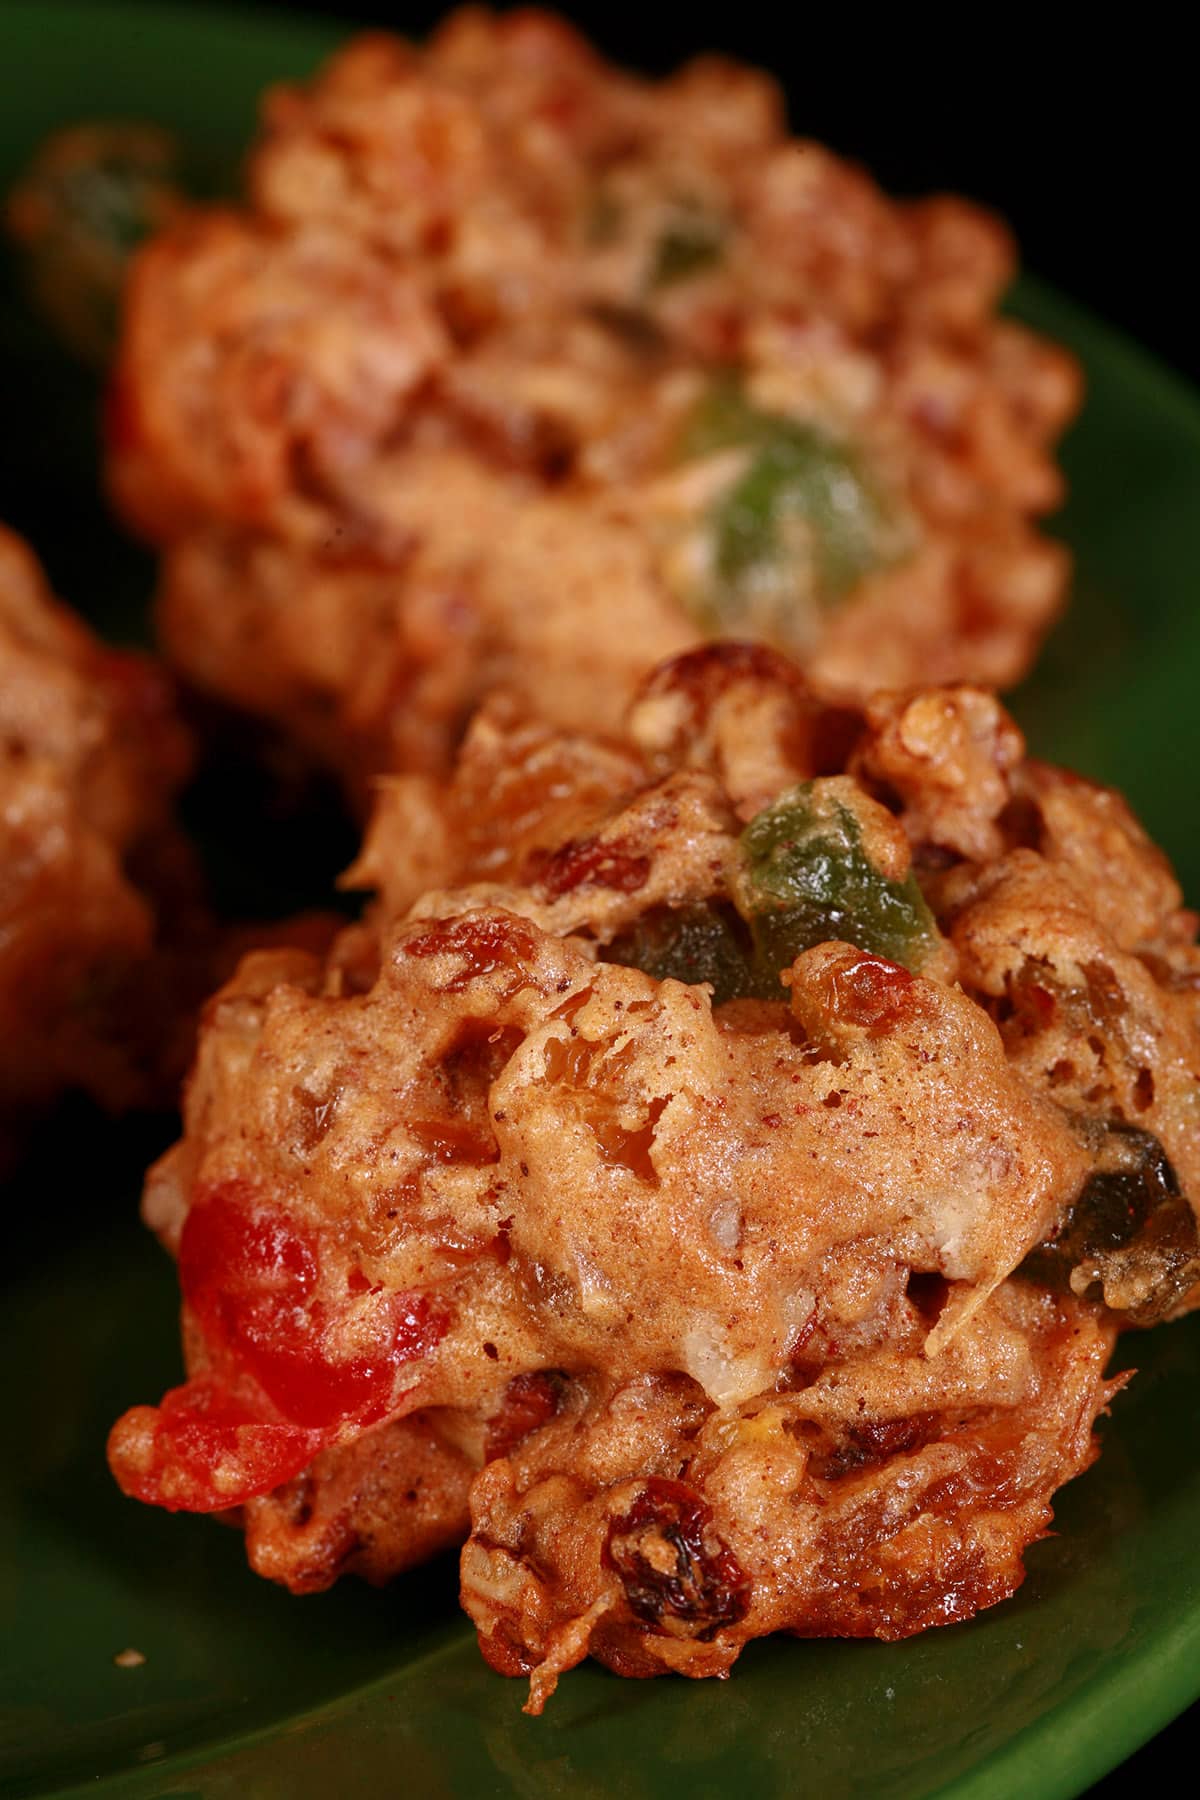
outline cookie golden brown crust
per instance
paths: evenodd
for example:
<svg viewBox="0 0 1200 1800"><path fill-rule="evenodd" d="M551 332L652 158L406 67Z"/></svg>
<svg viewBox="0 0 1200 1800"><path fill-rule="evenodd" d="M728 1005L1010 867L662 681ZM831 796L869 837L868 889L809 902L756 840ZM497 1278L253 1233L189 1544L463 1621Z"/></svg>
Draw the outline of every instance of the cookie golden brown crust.
<svg viewBox="0 0 1200 1800"><path fill-rule="evenodd" d="M502 1673L531 1675L530 1711L540 1711L562 1671L590 1653L622 1675L724 1675L748 1640L780 1629L801 1636L873 1636L891 1641L965 1618L1012 1593L1023 1578L1022 1551L1050 1525L1049 1495L1094 1460L1093 1417L1118 1386L1101 1380L1113 1333L1094 1312L1007 1281L939 1359L922 1352L927 1322L916 1305L900 1305L889 1320L887 1346L841 1359L814 1377L809 1363L785 1389L735 1409L713 1408L696 1384L676 1376L647 1376L598 1396L580 1396L512 1457L487 1464L472 1489L472 1529L462 1560L463 1600L488 1661Z"/></svg>
<svg viewBox="0 0 1200 1800"><path fill-rule="evenodd" d="M618 72L548 13L454 13L423 50L382 34L354 40L309 84L268 94L243 209L197 211L139 255L131 281L111 413L110 483L126 516L164 550L159 623L171 659L196 683L271 721L359 785L378 768L445 769L478 699L503 684L558 726L617 730L634 681L658 661L713 633L759 636L802 655L816 680L856 690L961 678L1006 685L1023 673L1064 592L1065 554L1032 526L1062 495L1052 445L1079 399L1072 360L995 312L1015 262L1003 227L958 199L894 204L862 173L814 143L788 136L777 91L764 75L709 57L655 83Z"/></svg>
<svg viewBox="0 0 1200 1800"><path fill-rule="evenodd" d="M146 656L105 648L50 594L34 559L18 538L0 527L0 1135L9 1141L22 1115L77 1087L114 1110L149 1098L172 1059L175 1024L145 992L155 960L160 910L175 900L185 909L192 901L190 863L171 826L171 800L189 765L189 743L173 712L169 682Z"/></svg>
<svg viewBox="0 0 1200 1800"><path fill-rule="evenodd" d="M1019 733L995 700L973 687L930 690L830 708L773 651L721 643L671 662L646 681L619 740L557 733L499 700L477 718L449 784L413 774L386 782L355 880L377 889L371 912L322 958L287 948L250 956L210 1005L186 1098L184 1135L148 1180L145 1217L180 1261L189 1382L114 1427L109 1458L125 1491L168 1508L242 1512L254 1566L303 1592L354 1569L377 1581L463 1536L463 1598L491 1662L532 1676L537 1710L561 1671L591 1652L626 1674L725 1672L747 1638L773 1630L894 1637L968 1615L1014 1590L1060 1484L1089 1464L1115 1330L1179 1314L1200 1297L1194 1194L1200 1174L1194 926L1167 866L1114 795L1025 761Z"/></svg>

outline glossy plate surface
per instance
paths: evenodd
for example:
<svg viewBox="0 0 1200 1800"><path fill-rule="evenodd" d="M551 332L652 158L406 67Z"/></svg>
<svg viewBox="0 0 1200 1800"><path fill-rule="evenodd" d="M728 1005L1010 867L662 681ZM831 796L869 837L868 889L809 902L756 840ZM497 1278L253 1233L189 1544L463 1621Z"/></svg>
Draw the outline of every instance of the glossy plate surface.
<svg viewBox="0 0 1200 1800"><path fill-rule="evenodd" d="M522 1686L487 1673L456 1607L453 1566L437 1565L377 1594L355 1586L299 1602L248 1575L237 1537L205 1521L152 1514L120 1499L102 1464L106 1427L126 1403L158 1395L178 1371L173 1279L133 1217L140 1170L170 1127L104 1131L82 1116L62 1120L6 1197L0 1346L0 1785L6 1793L322 1800L348 1792L564 1797L769 1796L1065 1800L1112 1767L1200 1691L1200 1318L1124 1346L1141 1371L1105 1429L1101 1463L1061 1497L1057 1536L1033 1549L1022 1593L983 1618L900 1646L776 1641L750 1647L728 1683L622 1682L591 1666L569 1675L542 1721L521 1716ZM1015 310L1073 346L1088 368L1090 402L1065 451L1073 494L1060 526L1079 558L1076 603L1017 708L1036 749L1124 787L1200 897L1192 772L1200 760L1200 608L1200 404L1183 385L1068 302L1026 283ZM248 136L256 91L270 78L305 72L338 37L337 28L191 9L0 3L0 181L7 181L44 130L83 115L159 119L218 154ZM118 635L135 631L149 567L106 526L94 479L94 393L31 328L5 274L0 281L0 514L31 534L64 593ZM146 1658L133 1668L113 1662L127 1648Z"/></svg>

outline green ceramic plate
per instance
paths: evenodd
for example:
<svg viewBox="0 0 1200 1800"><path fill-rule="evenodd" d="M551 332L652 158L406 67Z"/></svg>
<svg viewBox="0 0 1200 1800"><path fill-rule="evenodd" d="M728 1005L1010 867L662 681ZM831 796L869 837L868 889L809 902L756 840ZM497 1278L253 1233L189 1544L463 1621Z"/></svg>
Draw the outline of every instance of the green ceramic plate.
<svg viewBox="0 0 1200 1800"><path fill-rule="evenodd" d="M981 1619L902 1645L776 1642L751 1647L728 1684L623 1683L593 1667L568 1676L542 1721L521 1716L521 1687L486 1672L456 1608L453 1567L435 1566L378 1595L356 1587L297 1602L248 1575L237 1538L204 1521L143 1512L119 1498L102 1465L104 1432L124 1403L159 1393L178 1369L172 1278L133 1218L139 1170L163 1133L145 1125L100 1137L84 1117L61 1122L6 1203L0 1418L0 1784L6 1793L322 1800L343 1792L550 1797L775 1796L1061 1800L1081 1792L1200 1692L1200 1318L1127 1345L1142 1371L1106 1427L1102 1462L1062 1497L1058 1536L1034 1548L1020 1596ZM1171 376L1074 307L1030 283L1016 297L1020 314L1071 344L1087 365L1091 399L1065 453L1073 492L1060 526L1079 557L1076 605L1018 706L1036 749L1125 786L1200 897L1200 853L1189 776L1200 755L1194 688L1200 669L1200 403ZM0 3L0 181L6 181L44 130L80 116L143 115L177 127L203 148L226 153L248 134L254 94L267 79L308 69L336 38L336 28L163 7ZM149 571L106 525L94 484L93 392L56 357L0 282L1 514L31 533L65 592L116 632L131 630ZM146 1659L134 1668L113 1662L128 1647Z"/></svg>

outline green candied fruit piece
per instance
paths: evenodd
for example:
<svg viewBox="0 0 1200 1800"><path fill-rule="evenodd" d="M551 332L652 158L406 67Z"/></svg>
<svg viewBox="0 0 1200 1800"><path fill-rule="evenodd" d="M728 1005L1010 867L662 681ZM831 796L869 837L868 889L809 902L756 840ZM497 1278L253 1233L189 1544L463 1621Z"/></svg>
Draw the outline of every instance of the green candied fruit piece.
<svg viewBox="0 0 1200 1800"><path fill-rule="evenodd" d="M747 464L711 505L706 523L709 540L705 577L696 601L708 627L722 630L756 629L801 643L811 638L821 611L835 605L866 576L892 562L904 549L905 535L898 512L854 446L818 426L755 409L732 381L720 380L709 389L682 434L680 449L686 461L739 447L748 451Z"/></svg>
<svg viewBox="0 0 1200 1800"><path fill-rule="evenodd" d="M58 334L77 355L100 366L109 360L116 338L121 293L129 259L142 242L176 216L183 207L185 191L203 191L208 185L200 168L185 168L186 157L173 136L155 126L133 123L95 123L70 128L47 138L11 196L7 211L7 230L23 255L33 296Z"/></svg>
<svg viewBox="0 0 1200 1800"><path fill-rule="evenodd" d="M605 960L636 968L660 980L671 978L693 985L707 983L713 988L713 1005L758 995L751 940L743 922L729 906L699 902L675 906L663 905L650 908L604 950ZM774 993L767 997L780 998L777 981Z"/></svg>
<svg viewBox="0 0 1200 1800"><path fill-rule="evenodd" d="M882 508L854 453L814 427L782 423L775 438L764 444L733 488L718 502L714 512L715 569L720 588L731 597L741 596L756 580L803 553L811 559L815 575L815 591L819 604L834 603L883 562L880 546L887 526Z"/></svg>
<svg viewBox="0 0 1200 1800"><path fill-rule="evenodd" d="M712 379L685 421L678 443L680 461L696 460L727 449L748 446L761 441L766 430L777 422L776 417L753 407L748 401L738 381L731 374L722 374Z"/></svg>
<svg viewBox="0 0 1200 1800"><path fill-rule="evenodd" d="M697 203L680 202L656 240L647 280L648 289L653 292L675 284L716 265L722 259L725 242L725 228L722 221Z"/></svg>
<svg viewBox="0 0 1200 1800"><path fill-rule="evenodd" d="M901 882L889 878L872 860L864 840L862 812L870 803L847 777L810 780L790 790L752 819L741 835L742 870L735 894L736 905L749 925L759 966L776 977L804 950L827 940L843 941L917 971L937 947L937 927L913 874Z"/></svg>

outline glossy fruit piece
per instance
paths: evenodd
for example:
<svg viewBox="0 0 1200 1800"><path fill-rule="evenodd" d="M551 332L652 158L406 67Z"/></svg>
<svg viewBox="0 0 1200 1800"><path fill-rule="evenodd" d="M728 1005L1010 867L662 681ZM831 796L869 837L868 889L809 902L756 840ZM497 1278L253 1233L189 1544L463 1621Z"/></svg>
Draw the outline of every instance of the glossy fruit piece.
<svg viewBox="0 0 1200 1800"><path fill-rule="evenodd" d="M745 449L746 460L709 508L708 576L702 592L692 597L707 626L736 635L758 627L802 647L812 635L816 613L835 604L862 579L894 558L904 545L895 510L857 446L812 424L757 409L730 378L715 380L683 430L679 451L685 460L733 449Z"/></svg>
<svg viewBox="0 0 1200 1800"><path fill-rule="evenodd" d="M1147 1131L1116 1121L1098 1133L1096 1170L1058 1224L1054 1235L1028 1255L1022 1269L1033 1279L1107 1304L1135 1324L1149 1327L1170 1314L1200 1277L1200 1242L1195 1215L1159 1140Z"/></svg>
<svg viewBox="0 0 1200 1800"><path fill-rule="evenodd" d="M198 1377L166 1394L158 1407L136 1407L126 1413L110 1433L108 1459L122 1491L134 1499L172 1511L212 1512L236 1506L257 1494L269 1492L301 1471L321 1446L320 1434L296 1427L235 1398L213 1377Z"/></svg>
<svg viewBox="0 0 1200 1800"><path fill-rule="evenodd" d="M760 967L776 972L786 968L802 951L824 941L839 940L913 970L919 969L933 951L937 935L932 916L911 871L896 880L881 867L869 835L869 810L879 810L844 777L801 783L755 816L742 833L743 872L734 898L750 926Z"/></svg>
<svg viewBox="0 0 1200 1800"><path fill-rule="evenodd" d="M179 1286L212 1366L166 1396L158 1408L136 1407L124 1415L110 1435L108 1455L124 1492L170 1510L221 1511L289 1481L346 1427L365 1428L395 1408L397 1370L435 1350L450 1318L444 1304L422 1293L393 1292L371 1284L316 1230L302 1226L282 1205L265 1201L241 1181L198 1195L185 1221L179 1253ZM346 1356L339 1343L351 1325L355 1352Z"/></svg>

